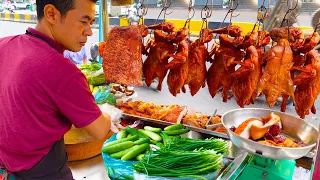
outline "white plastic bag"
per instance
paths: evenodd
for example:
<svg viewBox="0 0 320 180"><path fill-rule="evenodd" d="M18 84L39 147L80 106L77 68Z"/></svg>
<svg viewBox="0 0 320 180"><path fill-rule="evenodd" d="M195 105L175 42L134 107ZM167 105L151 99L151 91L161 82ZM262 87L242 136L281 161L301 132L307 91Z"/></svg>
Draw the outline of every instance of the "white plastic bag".
<svg viewBox="0 0 320 180"><path fill-rule="evenodd" d="M99 105L100 110L104 113L109 115L111 120L111 131L113 131L115 133L119 131L119 129L115 126L119 124L121 120L120 119L122 115L123 112L119 109L113 106L108 104L109 103L104 103L106 104Z"/></svg>

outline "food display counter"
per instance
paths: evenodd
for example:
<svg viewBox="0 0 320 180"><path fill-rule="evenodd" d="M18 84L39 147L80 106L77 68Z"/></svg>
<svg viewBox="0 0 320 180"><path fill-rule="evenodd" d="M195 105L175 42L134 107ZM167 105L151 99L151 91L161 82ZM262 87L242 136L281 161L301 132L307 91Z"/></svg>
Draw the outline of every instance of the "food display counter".
<svg viewBox="0 0 320 180"><path fill-rule="evenodd" d="M317 91L319 80L315 74L320 71L318 52L312 50L320 40L320 36L315 32L305 37L299 28L287 27L275 28L268 32L262 29L256 31L260 26L266 14L260 15L254 28L245 35L239 26L229 26L212 29L207 27L207 19L211 17L212 9L207 3L201 12L203 22L200 36L190 38L189 33L192 9L189 4L189 15L184 26L177 28L169 21L147 26L143 24L124 27L115 27L109 32L106 26L102 26L104 34L100 40L99 51L103 60L102 65L106 82L115 82L119 84L109 86L110 91L100 87L92 90L96 100L107 94L104 102L114 105L124 112L122 120L139 121L142 125L134 131L123 125L120 132L110 137L103 145L102 154L85 160L68 162L75 179L108 179L107 169L112 166L104 159L112 157L123 160L125 166L125 160L132 160L134 153L134 177L145 177L153 179L148 175L153 173L169 179L174 175L154 170L148 162L160 163L157 159L168 153L174 155L172 148L185 141L214 141L218 139L227 144L227 152L218 152L223 147L212 146L212 149L183 149L178 153L208 153L213 157L215 173L214 178L219 180L232 179L242 180L251 177L258 179L270 178L288 180L293 178L299 165L309 170L313 163L314 151L318 136L318 117L316 113L320 104L316 99L317 95L309 92ZM237 1L231 0L231 6L227 15L233 16L233 11L238 7ZM164 18L171 4L164 1L162 11ZM146 10L143 0L139 16L142 20ZM114 100L117 93L128 98L124 101ZM166 128L179 123L181 128L166 131ZM144 43L143 38L151 32L150 39ZM130 85L144 86L132 89ZM209 173L203 168L199 172ZM196 174L196 179L204 174ZM167 135L171 142L165 141ZM146 143L149 148L142 149ZM211 41L211 48L206 44ZM260 6L258 13L264 8ZM142 61L143 54L147 58ZM163 170L167 167L160 165ZM151 133L156 133L156 138ZM121 144L123 149L119 150ZM276 43L271 43L271 39Z"/></svg>

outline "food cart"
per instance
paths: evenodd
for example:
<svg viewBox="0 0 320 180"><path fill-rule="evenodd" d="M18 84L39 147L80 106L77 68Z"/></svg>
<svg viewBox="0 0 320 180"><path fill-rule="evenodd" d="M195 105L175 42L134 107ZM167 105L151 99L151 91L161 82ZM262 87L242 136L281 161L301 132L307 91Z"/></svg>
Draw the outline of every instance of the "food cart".
<svg viewBox="0 0 320 180"><path fill-rule="evenodd" d="M208 130L189 126L194 133L189 136L203 136L210 135L221 138L230 139L233 143L234 152L228 158L232 160L230 163L235 165L236 169L226 165L227 170L224 176L219 176L219 179L245 179L253 175L257 177L260 172L261 179L269 177L287 179L292 176L295 166L302 166L310 170L314 153L304 153L312 149L303 148L302 154L304 154L302 158L298 155L298 151L278 148L272 148L264 146L259 147L258 143L254 143L247 139L240 138L228 129L232 126L238 126L241 122L234 123L237 121L245 121L243 118L251 118L256 113L255 117L263 115L268 115L271 111L266 112L262 109L269 109L268 105L263 97L258 97L254 104L249 106L249 109L231 111L239 108L236 101L233 98L226 103L221 102L223 98L216 96L213 100L208 93L204 92L202 88L196 96L192 97L188 94L181 94L177 97L173 97L168 91L164 90L160 92L138 87L135 89L139 94L139 100L147 102L152 102L156 104L178 104L182 106L186 105L189 108L210 115L214 112L214 109L218 109L218 113L221 114L227 113L222 118L222 126L227 127L227 132L229 136L223 135ZM293 116L296 114L292 101L287 103L286 114L278 112L280 107L280 99L273 108L272 111L277 112L279 116L288 121L295 119L296 128L292 135L298 136L306 132L310 143L314 145L317 140L317 132L312 124L318 126L317 121L317 115L310 115L306 117L304 122ZM98 179L107 179L107 174L105 166L101 155L93 158L82 161L75 161L69 163L75 178ZM108 29L108 23L107 1L101 1L100 12L100 37L99 41L106 41ZM167 122L160 121L156 119L144 117L138 117L131 114L126 114L126 116L144 121L148 124L161 127L172 124ZM241 174L242 171L246 173L241 176L234 176L235 173ZM250 112L249 115L242 115L243 112ZM315 101L315 106L320 105L319 101ZM289 175L284 173L290 171ZM164 82L164 89L167 89ZM291 160L300 157L295 161ZM303 139L299 137L301 141L308 138ZM253 166L252 162L257 162ZM283 122L284 126L289 126L284 124L287 124ZM230 11L231 15L234 11ZM280 170L275 172L275 169ZM291 131L287 129L286 131ZM228 171L233 173L228 173Z"/></svg>

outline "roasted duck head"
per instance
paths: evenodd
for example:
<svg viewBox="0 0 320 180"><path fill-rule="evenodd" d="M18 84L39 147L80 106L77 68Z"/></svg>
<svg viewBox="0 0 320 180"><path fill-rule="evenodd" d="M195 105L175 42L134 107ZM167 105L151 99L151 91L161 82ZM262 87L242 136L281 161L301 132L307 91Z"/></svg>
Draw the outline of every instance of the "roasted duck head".
<svg viewBox="0 0 320 180"><path fill-rule="evenodd" d="M258 32L252 31L254 32L250 32L246 34L242 42L239 46L241 49L247 49L247 48L256 44L257 44L258 36Z"/></svg>
<svg viewBox="0 0 320 180"><path fill-rule="evenodd" d="M175 43L178 43L184 40L189 34L189 29L186 27L184 27L182 28L176 32L174 33L176 34L174 38L171 40Z"/></svg>
<svg viewBox="0 0 320 180"><path fill-rule="evenodd" d="M231 37L235 37L242 36L242 31L241 27L233 25L234 26L228 26L221 28L211 30L211 33L222 34L227 34L231 36Z"/></svg>
<svg viewBox="0 0 320 180"><path fill-rule="evenodd" d="M305 40L303 46L299 47L298 46L297 52L300 53L306 54L307 53L313 49L320 41L320 35L316 32L313 33L309 35L308 36Z"/></svg>
<svg viewBox="0 0 320 180"><path fill-rule="evenodd" d="M150 45L150 49L148 55L148 56L143 65L143 73L145 78L145 82L147 86L150 86L152 82L153 82L156 77L159 81L157 89L160 91L162 87L162 82L166 75L168 69L164 66L169 63L168 62L169 57L165 56L168 54L172 54L176 51L176 47L173 43L168 41L167 39L167 35L163 33L159 30L155 30L154 35L155 41Z"/></svg>
<svg viewBox="0 0 320 180"><path fill-rule="evenodd" d="M256 46L250 46L246 51L246 56L244 61L242 62L233 62L241 65L241 67L237 69L234 73L232 73L233 80L232 91L236 99L237 104L242 108L246 105L248 105L254 101L256 93L256 89L260 79L262 72L261 64L259 61L258 57L258 53L255 47Z"/></svg>
<svg viewBox="0 0 320 180"><path fill-rule="evenodd" d="M277 42L281 39L283 38L288 40L292 48L295 49L303 45L304 41L304 36L303 32L300 28L294 27L289 27L291 28L286 27L283 27L279 28L274 28L270 31L270 35L273 41Z"/></svg>
<svg viewBox="0 0 320 180"><path fill-rule="evenodd" d="M175 27L173 23L167 22L163 22L158 24L153 25L149 25L148 28L149 29L157 30L161 30L168 33L173 32L175 29Z"/></svg>
<svg viewBox="0 0 320 180"><path fill-rule="evenodd" d="M295 96L295 108L298 115L303 119L305 118L305 115L308 115L310 110L311 110L311 112L315 114L316 113L316 109L314 105L315 100L316 100L318 95L320 92L320 55L316 50L312 50L307 53L307 61L305 67L298 66L292 67L295 69L301 71L301 72L298 76L294 78L293 82L296 86L296 89L294 94Z"/></svg>
<svg viewBox="0 0 320 180"><path fill-rule="evenodd" d="M182 40L178 45L178 49L176 53L177 54L167 54L166 57L170 57L174 58L173 60L166 65L164 66L168 69L170 69L170 71L167 78L167 82L169 89L170 93L174 96L176 96L179 92L180 94L180 89L182 89L184 85L188 75L188 61L187 63L188 57L188 44L186 40Z"/></svg>
<svg viewBox="0 0 320 180"><path fill-rule="evenodd" d="M290 96L294 101L294 90L293 83L291 78L290 69L292 68L293 62L292 63L293 58L292 51L289 43L287 39L279 39L277 45L273 46L270 50L265 53L264 58L267 63L262 76L259 83L257 92L258 94L263 93L265 94L267 103L269 107L273 107L277 101L278 97L282 95L283 101L282 100L281 111L285 112L286 108L286 102Z"/></svg>

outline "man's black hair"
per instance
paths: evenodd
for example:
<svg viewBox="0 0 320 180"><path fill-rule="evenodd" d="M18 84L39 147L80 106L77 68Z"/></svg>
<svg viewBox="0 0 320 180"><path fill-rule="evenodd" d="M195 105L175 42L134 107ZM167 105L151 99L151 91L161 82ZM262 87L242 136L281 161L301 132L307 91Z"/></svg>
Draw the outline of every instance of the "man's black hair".
<svg viewBox="0 0 320 180"><path fill-rule="evenodd" d="M62 16L65 16L67 13L69 11L73 9L74 9L75 0L36 0L37 12L37 19L40 20L44 17L44 7L49 4L51 4L55 6L60 12ZM99 0L89 0L95 3Z"/></svg>

